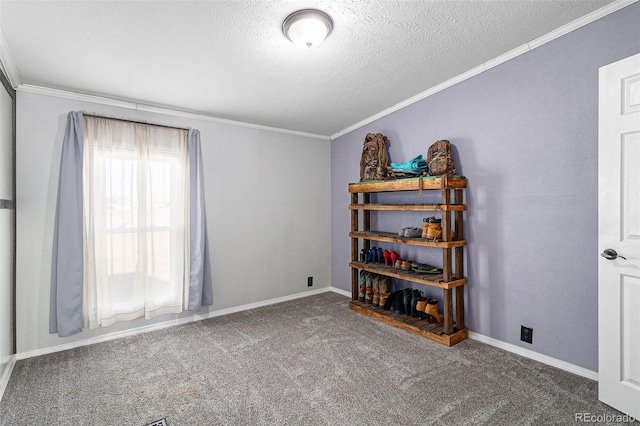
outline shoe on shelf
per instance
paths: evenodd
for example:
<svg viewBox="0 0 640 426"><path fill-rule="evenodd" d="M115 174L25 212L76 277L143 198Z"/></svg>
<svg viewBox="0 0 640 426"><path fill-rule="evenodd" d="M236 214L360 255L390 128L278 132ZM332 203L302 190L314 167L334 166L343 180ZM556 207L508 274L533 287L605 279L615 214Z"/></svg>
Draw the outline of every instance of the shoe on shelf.
<svg viewBox="0 0 640 426"><path fill-rule="evenodd" d="M421 237L422 231L421 229L413 227L408 227L410 228L405 228L404 235L404 237L411 238L417 238Z"/></svg>
<svg viewBox="0 0 640 426"><path fill-rule="evenodd" d="M427 302L427 306L425 312L427 314L429 321L431 317L432 318L438 323L442 322L443 318L442 314L440 314L438 310L439 304L438 300L435 298L430 298Z"/></svg>
<svg viewBox="0 0 640 426"><path fill-rule="evenodd" d="M371 255L370 258L369 262L366 263L378 263L378 251L377 247L372 247L370 250Z"/></svg>
<svg viewBox="0 0 640 426"><path fill-rule="evenodd" d="M417 298L416 306L416 310L421 321L422 320L426 318L427 318L427 316L425 312L426 311L427 303L427 298L422 295L421 296Z"/></svg>
<svg viewBox="0 0 640 426"><path fill-rule="evenodd" d="M398 232L398 236L402 237L411 238L416 238L421 236L422 232L422 230L418 228L412 227L406 227L402 229Z"/></svg>
<svg viewBox="0 0 640 426"><path fill-rule="evenodd" d="M388 294L386 299L383 305L383 309L388 310L395 311L396 305L396 300L397 292L393 292L393 293ZM389 284L389 289L391 288L390 285L390 281Z"/></svg>
<svg viewBox="0 0 640 426"><path fill-rule="evenodd" d="M375 274L370 273L366 275L365 294L365 303L370 304L372 303L373 299L373 279Z"/></svg>
<svg viewBox="0 0 640 426"><path fill-rule="evenodd" d="M442 241L442 234L441 219L434 216L423 219L423 230L421 236L429 240L436 241Z"/></svg>
<svg viewBox="0 0 640 426"><path fill-rule="evenodd" d="M401 264L401 265L400 269L404 271L410 271L411 269L411 262L407 260L403 260Z"/></svg>
<svg viewBox="0 0 640 426"><path fill-rule="evenodd" d="M365 264L372 263L374 258L374 250L372 249L363 249L366 250L366 255Z"/></svg>
<svg viewBox="0 0 640 426"><path fill-rule="evenodd" d="M389 265L391 258L391 252L385 249L383 252L383 254L384 262L385 266L389 266Z"/></svg>
<svg viewBox="0 0 640 426"><path fill-rule="evenodd" d="M442 273L442 269L437 268L434 266L422 263L414 262L411 263L411 268L415 273L420 274L437 274Z"/></svg>
<svg viewBox="0 0 640 426"><path fill-rule="evenodd" d="M391 277L379 275L379 306L380 306L386 309L387 301L390 296L391 292Z"/></svg>
<svg viewBox="0 0 640 426"><path fill-rule="evenodd" d="M394 310L397 315L400 315L406 313L404 305L404 299L403 290L398 290L391 295L394 299Z"/></svg>
<svg viewBox="0 0 640 426"><path fill-rule="evenodd" d="M396 263L398 260L402 260L397 252L393 251L390 253L391 264L390 266L394 266L395 268Z"/></svg>
<svg viewBox="0 0 640 426"><path fill-rule="evenodd" d="M403 291L403 302L405 310L407 316L411 316L411 311L412 293L412 289L410 288L405 288Z"/></svg>
<svg viewBox="0 0 640 426"><path fill-rule="evenodd" d="M419 299L420 298L424 299L422 292L416 289L414 289L413 291L412 289L411 310L411 317L415 317L417 314L417 303Z"/></svg>
<svg viewBox="0 0 640 426"><path fill-rule="evenodd" d="M381 276L376 274L375 273L372 282L372 289L373 293L372 298L372 305L376 307L378 307L380 298L379 285Z"/></svg>
<svg viewBox="0 0 640 426"><path fill-rule="evenodd" d="M366 284L366 275L370 273L363 270L360 271L359 283L358 300L362 302L366 301L365 300Z"/></svg>

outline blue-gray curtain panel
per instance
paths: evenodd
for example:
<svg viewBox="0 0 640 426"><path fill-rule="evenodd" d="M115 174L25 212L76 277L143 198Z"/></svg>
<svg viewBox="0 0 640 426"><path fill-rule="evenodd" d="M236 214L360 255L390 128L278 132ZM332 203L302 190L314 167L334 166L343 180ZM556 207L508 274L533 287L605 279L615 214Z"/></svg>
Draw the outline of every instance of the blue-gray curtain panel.
<svg viewBox="0 0 640 426"><path fill-rule="evenodd" d="M53 242L51 284L49 333L58 333L60 337L71 336L82 331L83 318L82 314L83 294L83 190L82 169L84 122L82 114L78 112L69 112L68 116L62 149Z"/></svg>
<svg viewBox="0 0 640 426"><path fill-rule="evenodd" d="M206 214L204 198L204 178L202 166L202 160L200 138L200 131L191 128L188 135L189 149L190 191L190 273L188 311L193 312L199 311L203 305L208 306L213 305L211 269L208 244Z"/></svg>
<svg viewBox="0 0 640 426"><path fill-rule="evenodd" d="M67 117L67 123L63 142L53 242L49 332L64 337L73 335L82 331L83 319L83 194L82 168L84 128L84 120L81 112L70 112ZM188 311L197 312L204 306L213 305L211 271L208 244L201 151L199 130L191 129L188 133L190 172L190 266Z"/></svg>

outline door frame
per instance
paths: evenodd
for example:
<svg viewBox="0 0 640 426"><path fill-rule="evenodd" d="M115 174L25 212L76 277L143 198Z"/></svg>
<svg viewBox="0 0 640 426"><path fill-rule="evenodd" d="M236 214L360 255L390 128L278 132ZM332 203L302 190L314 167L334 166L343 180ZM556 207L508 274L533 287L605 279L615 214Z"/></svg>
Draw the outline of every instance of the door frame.
<svg viewBox="0 0 640 426"><path fill-rule="evenodd" d="M0 66L0 81L12 100L12 196L11 200L0 200L0 208L5 209L9 209L13 211L11 222L12 232L11 250L12 254L11 291L12 295L11 306L12 313L11 318L12 348L12 354L16 355L17 351L16 318L16 308L17 304L16 297L16 233L17 225L16 202L16 93L3 69Z"/></svg>

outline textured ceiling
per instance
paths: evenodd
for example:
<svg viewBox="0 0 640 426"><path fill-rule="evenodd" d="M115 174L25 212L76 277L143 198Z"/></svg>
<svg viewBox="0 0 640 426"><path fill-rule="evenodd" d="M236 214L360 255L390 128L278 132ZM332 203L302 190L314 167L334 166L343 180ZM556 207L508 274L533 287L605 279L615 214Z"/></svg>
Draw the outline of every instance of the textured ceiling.
<svg viewBox="0 0 640 426"><path fill-rule="evenodd" d="M217 117L325 135L333 134L606 5L610 0L413 1L313 0L305 1L230 1L99 1L69 2L1 1L0 22L21 83L110 97L205 114ZM328 12L334 20L334 31L319 48L304 50L296 47L283 36L280 29L283 19L293 11L304 7L315 7Z"/></svg>

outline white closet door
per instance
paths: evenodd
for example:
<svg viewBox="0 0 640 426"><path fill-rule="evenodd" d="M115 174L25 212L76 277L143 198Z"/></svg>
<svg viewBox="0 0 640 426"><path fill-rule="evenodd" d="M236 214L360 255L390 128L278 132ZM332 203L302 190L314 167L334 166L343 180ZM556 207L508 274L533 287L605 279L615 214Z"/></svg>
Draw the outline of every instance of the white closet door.
<svg viewBox="0 0 640 426"><path fill-rule="evenodd" d="M0 379L3 375L13 353L13 266L14 262L13 255L13 217L15 210L13 194L13 98L0 83Z"/></svg>

